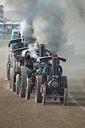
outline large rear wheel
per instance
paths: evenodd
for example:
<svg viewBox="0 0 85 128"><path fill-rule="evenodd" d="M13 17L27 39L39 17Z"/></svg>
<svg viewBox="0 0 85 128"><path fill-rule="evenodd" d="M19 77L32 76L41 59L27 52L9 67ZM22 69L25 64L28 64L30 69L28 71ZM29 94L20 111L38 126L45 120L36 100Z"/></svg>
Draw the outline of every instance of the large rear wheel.
<svg viewBox="0 0 85 128"><path fill-rule="evenodd" d="M7 63L7 80L10 80L10 63Z"/></svg>
<svg viewBox="0 0 85 128"><path fill-rule="evenodd" d="M66 76L63 76L61 80L62 87L64 87L64 90L63 97L60 98L60 102L65 106L67 105L67 101L68 91L67 78Z"/></svg>
<svg viewBox="0 0 85 128"><path fill-rule="evenodd" d="M16 77L16 61L14 61L13 64L13 73L12 78L13 76L13 82L12 80L13 84L13 92L17 91L16 90L16 84L15 83L16 79L15 81Z"/></svg>
<svg viewBox="0 0 85 128"><path fill-rule="evenodd" d="M66 76L62 76L61 81L61 83L62 87L67 88L68 87L67 82L67 77Z"/></svg>
<svg viewBox="0 0 85 128"><path fill-rule="evenodd" d="M10 80L10 54L8 54L8 58L7 67L7 80Z"/></svg>
<svg viewBox="0 0 85 128"><path fill-rule="evenodd" d="M25 94L27 82L27 68L25 66L21 66L20 79L19 94L19 97L25 97Z"/></svg>
<svg viewBox="0 0 85 128"><path fill-rule="evenodd" d="M66 106L67 104L67 92L68 94L67 88L64 88L64 94L63 101L63 105Z"/></svg>

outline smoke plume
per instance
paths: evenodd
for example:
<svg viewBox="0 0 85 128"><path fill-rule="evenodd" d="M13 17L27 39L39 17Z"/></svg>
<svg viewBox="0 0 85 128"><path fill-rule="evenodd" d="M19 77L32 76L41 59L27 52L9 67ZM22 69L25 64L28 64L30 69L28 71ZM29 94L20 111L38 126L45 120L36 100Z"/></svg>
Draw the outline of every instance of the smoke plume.
<svg viewBox="0 0 85 128"><path fill-rule="evenodd" d="M7 0L7 4L11 7L13 7L13 9L18 11L20 16L24 18L23 19L27 20L26 21L27 27L26 25L25 34L25 38L28 39L31 37L33 38L35 35L35 37L39 43L46 43L47 47L53 52L58 52L59 48L67 42L67 39L65 30L65 26L64 19L65 15L63 11L56 3L57 2L51 2L51 0L43 0L43 2L40 0L14 0Z"/></svg>
<svg viewBox="0 0 85 128"><path fill-rule="evenodd" d="M14 0L16 1L12 0L7 0L6 4L11 8L13 8L11 9L17 11L18 14L21 19L25 19L26 23L25 32L24 30L24 35L25 39L27 39L31 38L31 41L34 42L35 40L33 36L33 29L32 24L34 15L32 11L33 11L33 9L35 6L37 2L35 1L37 0ZM30 40L29 42L31 43Z"/></svg>
<svg viewBox="0 0 85 128"><path fill-rule="evenodd" d="M34 17L33 24L34 31L34 35L37 39L39 43L46 43L47 47L53 52L55 53L58 52L58 51L62 45L63 46L67 41L67 39L65 33L66 33L65 31L65 27L64 18L65 16L62 9L55 4L55 3L43 1L43 2L38 3L36 7L37 9L36 8L37 12L36 17Z"/></svg>
<svg viewBox="0 0 85 128"><path fill-rule="evenodd" d="M37 42L33 43L35 44L29 44L28 48L29 46L29 50L28 50L31 57L36 58L40 57L37 55L38 45L37 47Z"/></svg>
<svg viewBox="0 0 85 128"><path fill-rule="evenodd" d="M23 20L20 25L21 34L23 35L27 25L25 20Z"/></svg>

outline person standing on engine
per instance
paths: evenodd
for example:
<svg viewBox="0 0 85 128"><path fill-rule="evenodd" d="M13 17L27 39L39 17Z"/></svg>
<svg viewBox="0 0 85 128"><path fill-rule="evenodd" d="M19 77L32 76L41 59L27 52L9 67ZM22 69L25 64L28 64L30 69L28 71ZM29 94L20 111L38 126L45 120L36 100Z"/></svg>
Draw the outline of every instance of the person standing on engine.
<svg viewBox="0 0 85 128"><path fill-rule="evenodd" d="M49 76L49 74L51 71L52 64L48 62L47 66L43 69L43 74L47 73Z"/></svg>

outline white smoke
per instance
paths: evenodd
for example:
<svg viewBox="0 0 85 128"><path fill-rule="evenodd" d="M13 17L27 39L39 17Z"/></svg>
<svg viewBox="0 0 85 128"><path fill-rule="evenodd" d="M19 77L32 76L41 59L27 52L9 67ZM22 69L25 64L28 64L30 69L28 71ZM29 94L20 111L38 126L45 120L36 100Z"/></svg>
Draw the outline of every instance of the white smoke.
<svg viewBox="0 0 85 128"><path fill-rule="evenodd" d="M24 33L26 29L27 24L25 20L24 20L23 21L22 20L20 25L21 35L25 36L24 35Z"/></svg>
<svg viewBox="0 0 85 128"><path fill-rule="evenodd" d="M28 50L31 57L36 58L40 57L38 56L36 51L38 50L37 42L33 43L35 44L29 44L28 48L30 49Z"/></svg>

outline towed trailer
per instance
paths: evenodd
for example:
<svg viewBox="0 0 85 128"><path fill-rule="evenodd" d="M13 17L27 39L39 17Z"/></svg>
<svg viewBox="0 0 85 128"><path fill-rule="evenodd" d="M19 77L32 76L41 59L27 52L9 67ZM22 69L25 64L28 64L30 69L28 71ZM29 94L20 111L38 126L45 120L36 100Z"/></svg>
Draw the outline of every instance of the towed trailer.
<svg viewBox="0 0 85 128"><path fill-rule="evenodd" d="M67 87L67 77L65 76L60 75L59 71L58 70L59 67L58 62L61 61L66 62L66 59L58 57L57 55L54 55L50 56L42 57L38 58L38 61L43 61L41 60L47 61L52 60L52 68L49 74L45 73L42 75L40 75L36 76L35 91L35 103L43 103L41 104L45 105L46 97L49 97L55 100L58 98L59 98L61 103L65 106L67 103L68 85Z"/></svg>

